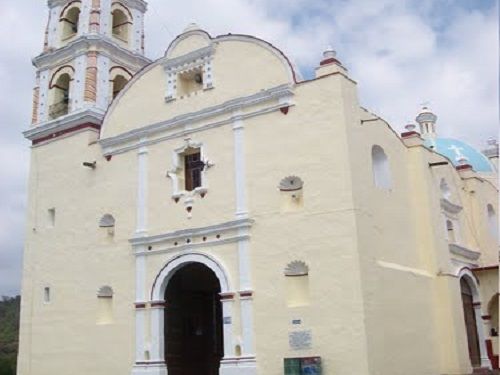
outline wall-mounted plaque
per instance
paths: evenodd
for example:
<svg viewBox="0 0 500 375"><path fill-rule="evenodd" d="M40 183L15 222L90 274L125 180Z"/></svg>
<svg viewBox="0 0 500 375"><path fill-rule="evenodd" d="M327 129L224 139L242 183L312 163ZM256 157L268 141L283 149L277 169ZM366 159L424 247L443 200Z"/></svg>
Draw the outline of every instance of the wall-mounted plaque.
<svg viewBox="0 0 500 375"><path fill-rule="evenodd" d="M310 349L312 344L312 335L311 331L307 330L303 331L297 331L289 332L289 345L292 350L301 350Z"/></svg>

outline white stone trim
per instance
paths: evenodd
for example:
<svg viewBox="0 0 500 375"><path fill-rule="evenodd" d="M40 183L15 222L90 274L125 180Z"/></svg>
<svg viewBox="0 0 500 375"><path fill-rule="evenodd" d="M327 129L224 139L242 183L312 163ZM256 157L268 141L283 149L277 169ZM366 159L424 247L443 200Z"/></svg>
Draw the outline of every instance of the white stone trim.
<svg viewBox="0 0 500 375"><path fill-rule="evenodd" d="M36 125L38 126L38 124L47 121L48 117L49 96L49 92L50 70L48 69L40 70L39 96L38 117L38 121Z"/></svg>
<svg viewBox="0 0 500 375"><path fill-rule="evenodd" d="M238 357L236 358L228 358L221 361L220 371L220 375L257 375L257 365L255 357Z"/></svg>
<svg viewBox="0 0 500 375"><path fill-rule="evenodd" d="M457 205L445 198L440 199L440 204L443 211L447 213L452 215L456 215L462 211L463 207L459 205Z"/></svg>
<svg viewBox="0 0 500 375"><path fill-rule="evenodd" d="M179 74L198 68L203 70L203 89L210 89L214 87L213 73L211 63L215 49L213 43L212 45L191 52L182 56L167 60L162 64L165 71L167 82L165 96L165 101L170 102L174 100L178 97L178 78Z"/></svg>
<svg viewBox="0 0 500 375"><path fill-rule="evenodd" d="M175 257L167 263L167 264L159 273L154 283L151 294L151 300L155 301L159 301L163 300L168 283L175 272L183 266L192 263L199 263L203 264L212 270L218 279L221 287L221 293L231 293L230 281L224 267L214 258L208 254L196 252L190 252L192 253L183 254Z"/></svg>
<svg viewBox="0 0 500 375"><path fill-rule="evenodd" d="M109 97L110 93L110 75L109 71L111 66L111 61L108 57L98 53L97 60L97 79L96 106L101 109L106 111L111 98Z"/></svg>
<svg viewBox="0 0 500 375"><path fill-rule="evenodd" d="M148 198L148 148L144 146L138 149L138 169L137 192L137 205L136 228L136 236L140 237L147 234L148 217L148 212L147 208L148 204L147 200Z"/></svg>
<svg viewBox="0 0 500 375"><path fill-rule="evenodd" d="M398 271L410 273L416 276L421 276L430 278L434 278L434 276L430 273L425 270L406 266L394 263L386 262L387 261L378 260L376 263L380 266L384 268L390 269Z"/></svg>
<svg viewBox="0 0 500 375"><path fill-rule="evenodd" d="M151 250L138 250L135 255L144 255L151 256L159 254L179 252L187 252L194 251L198 249L209 248L226 244L238 243L242 241L247 241L251 238L248 234L247 236L233 236L218 240L194 243L172 246L165 245L155 246L155 248Z"/></svg>
<svg viewBox="0 0 500 375"><path fill-rule="evenodd" d="M71 102L70 107L70 112L78 111L84 108L84 96L86 80L87 56L85 55L80 55L75 58L74 63L74 67L75 71L71 86L70 87L71 92L70 95Z"/></svg>
<svg viewBox="0 0 500 375"><path fill-rule="evenodd" d="M472 250L460 245L451 243L450 245L449 243L449 249L450 253L461 256L469 260L474 261L480 258L481 253L477 251Z"/></svg>
<svg viewBox="0 0 500 375"><path fill-rule="evenodd" d="M51 7L49 16L48 31L48 48L57 48L59 45L60 38L59 17L62 10L62 4Z"/></svg>
<svg viewBox="0 0 500 375"><path fill-rule="evenodd" d="M78 32L79 35L85 34L89 32L90 16L90 12L92 8L91 0L80 0L82 1L81 6L81 11L79 19Z"/></svg>
<svg viewBox="0 0 500 375"><path fill-rule="evenodd" d="M167 263L157 276L153 285L151 295L152 305L156 302L164 302L164 297L168 283L177 270L188 264L195 263L203 264L214 272L219 281L221 290L221 294L231 295L232 294L228 276L224 268L215 258L203 253L195 253L193 252L175 257ZM161 374L166 374L168 369L163 370L164 362L164 320L165 316L163 307L152 307L151 310L151 366L147 363L136 365L132 372L133 375L140 374L150 374L148 368L155 368L160 367ZM233 345L232 321L233 321L231 305L223 300L223 317L229 318L231 322L230 327L223 327L224 341L224 348L229 350L226 343ZM168 320L168 300L166 306ZM234 371L231 375L237 375ZM142 372L138 372L140 367Z"/></svg>
<svg viewBox="0 0 500 375"><path fill-rule="evenodd" d="M235 176L236 207L236 218L244 217L248 214L246 198L246 178L245 161L244 138L244 122L241 116L241 112L237 111L233 115L234 150Z"/></svg>
<svg viewBox="0 0 500 375"><path fill-rule="evenodd" d="M144 29L144 24L143 22L144 16L143 12L137 9L132 8L131 11L133 18L132 22L133 22L131 30L131 35L129 36L130 40L130 46L133 51L138 54L142 54L142 37Z"/></svg>
<svg viewBox="0 0 500 375"><path fill-rule="evenodd" d="M223 339L224 351L224 358L230 357L234 356L233 328L233 313L234 295L233 298L223 299L221 300L222 308L223 329L223 333L224 341ZM226 320L230 320L230 322L226 322Z"/></svg>
<svg viewBox="0 0 500 375"><path fill-rule="evenodd" d="M480 291L478 283L476 278L470 269L465 268L459 271L458 277L460 281L463 277L464 278L472 290L477 333L478 337L480 351L481 363L481 367L484 367L490 369L492 368L491 363L488 357L485 339L484 329L484 325L482 324L481 301Z"/></svg>
<svg viewBox="0 0 500 375"><path fill-rule="evenodd" d="M170 178L172 183L172 198L177 199L184 197L187 206L191 206L194 201L192 198L197 194L202 195L208 193L208 178L207 173L208 169L214 166L214 163L209 161L206 152L206 148L202 142L197 142L193 141L189 138L186 138L183 145L173 150L172 155L172 161L173 167L167 171L166 176ZM201 186L198 187L191 191L184 190L184 187L179 185L179 174L183 169L183 162L184 164L183 154L188 148L199 149L200 151L200 159L206 165L201 172Z"/></svg>
<svg viewBox="0 0 500 375"><path fill-rule="evenodd" d="M242 338L241 349L243 357L255 357L254 329L253 318L253 297L240 297L240 303Z"/></svg>
<svg viewBox="0 0 500 375"><path fill-rule="evenodd" d="M152 61L138 53L132 51L118 45L112 38L98 34L87 34L79 37L61 48L54 51L42 54L33 59L33 63L38 69L49 68L57 65L61 65L74 59L74 57L82 54L86 54L89 50L94 50L109 57L130 69L138 70Z"/></svg>
<svg viewBox="0 0 500 375"><path fill-rule="evenodd" d="M180 230L152 236L140 237L129 239L129 241L136 250L143 245L153 245L168 241L181 240L198 236L217 234L221 233L222 234L241 228L249 228L253 225L253 220L247 219L240 219L209 226L194 228Z"/></svg>
<svg viewBox="0 0 500 375"><path fill-rule="evenodd" d="M160 122L100 140L102 146L106 155L119 153L128 151L135 146L127 145L127 143L147 135L150 140L149 144L158 142L175 137L185 136L191 133L209 128L233 123L235 119L231 117L225 120L219 121L196 128L193 123L236 111L249 107L276 100L284 96L288 96L293 95L292 88L288 85L281 85L255 94L230 100L224 103L197 111L177 116L165 121ZM284 104L274 104L272 106L249 113L243 114L239 117L243 119L279 110ZM178 128L189 124L191 129L184 129L175 135L157 139L151 138L161 132Z"/></svg>
<svg viewBox="0 0 500 375"><path fill-rule="evenodd" d="M23 134L28 140L33 140L64 130L69 129L77 125L86 123L101 124L104 116L104 111L94 108L89 108L87 109L73 112L67 115L59 117L56 119L42 123L35 127L23 132Z"/></svg>

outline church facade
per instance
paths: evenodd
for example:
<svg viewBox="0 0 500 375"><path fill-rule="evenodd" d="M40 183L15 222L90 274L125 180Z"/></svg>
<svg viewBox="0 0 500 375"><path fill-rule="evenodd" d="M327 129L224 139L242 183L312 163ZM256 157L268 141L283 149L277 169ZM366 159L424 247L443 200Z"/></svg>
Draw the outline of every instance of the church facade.
<svg viewBox="0 0 500 375"><path fill-rule="evenodd" d="M256 375L301 374L352 375L458 375L498 368L498 145L493 140L482 153L462 141L439 137L437 115L425 107L402 135L358 103L356 83L331 49L318 62L315 79L305 80L287 56L275 46L254 36L230 34L213 37L193 24L169 44L164 57L153 62L144 57L144 15L148 7L144 0L47 0L50 11L43 53L33 60L37 70L32 125L23 134L32 143L21 312L18 375L90 374L173 375Z"/></svg>

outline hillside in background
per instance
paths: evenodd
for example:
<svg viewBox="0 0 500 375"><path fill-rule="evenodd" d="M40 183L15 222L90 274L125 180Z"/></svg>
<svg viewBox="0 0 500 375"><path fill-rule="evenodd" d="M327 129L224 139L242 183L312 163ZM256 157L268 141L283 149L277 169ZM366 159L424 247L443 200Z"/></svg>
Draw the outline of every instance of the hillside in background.
<svg viewBox="0 0 500 375"><path fill-rule="evenodd" d="M16 365L18 345L19 324L20 310L20 296L15 297L3 297L0 301L0 375L15 375L16 371Z"/></svg>

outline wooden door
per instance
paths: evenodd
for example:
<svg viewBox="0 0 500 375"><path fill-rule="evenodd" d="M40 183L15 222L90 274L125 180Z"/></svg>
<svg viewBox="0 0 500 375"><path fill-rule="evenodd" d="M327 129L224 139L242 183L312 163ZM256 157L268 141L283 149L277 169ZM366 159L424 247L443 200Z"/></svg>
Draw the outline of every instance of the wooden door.
<svg viewBox="0 0 500 375"><path fill-rule="evenodd" d="M219 294L220 288L216 278L209 269L192 265L180 270L171 278L166 294L167 307L165 313L165 356L169 375L219 375L220 360L223 355L222 330L222 309Z"/></svg>
<svg viewBox="0 0 500 375"><path fill-rule="evenodd" d="M480 367L481 363L480 357L479 340L476 323L476 319L473 301L472 291L466 280L465 281L462 277L461 282L461 290L464 314L470 360L473 367Z"/></svg>

